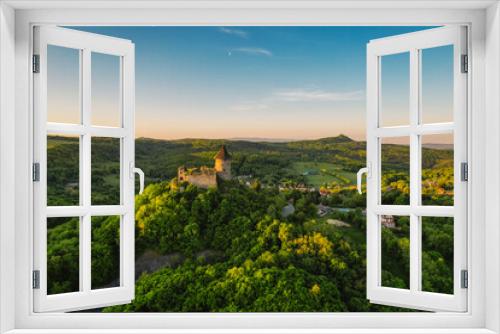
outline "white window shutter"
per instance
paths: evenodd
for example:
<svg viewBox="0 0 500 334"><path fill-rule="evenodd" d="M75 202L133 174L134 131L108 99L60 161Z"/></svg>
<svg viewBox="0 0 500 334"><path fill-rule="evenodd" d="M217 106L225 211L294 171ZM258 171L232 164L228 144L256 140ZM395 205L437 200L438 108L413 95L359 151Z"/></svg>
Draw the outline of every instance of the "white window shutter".
<svg viewBox="0 0 500 334"><path fill-rule="evenodd" d="M33 182L34 196L34 244L33 275L34 281L33 292L35 312L61 312L88 309L128 303L134 298L135 283L134 260L134 171L128 169L134 167L134 123L135 103L134 44L127 40L58 27L39 26L34 29L33 67L34 115L34 162L38 167L38 178ZM79 289L73 292L54 294L47 294L47 219L55 217L79 217L79 264ZM80 122L76 124L52 123L47 120L48 84L47 51L49 45L76 50L79 54L80 106ZM47 134L59 134L79 137L80 181L79 185L80 197L79 205L69 206L47 206ZM98 126L91 121L92 103L91 92L92 70L91 65L92 53L97 53L119 57L120 79L119 108L121 123L114 127ZM92 288L91 250L92 236L91 220L92 216L119 216L119 283L117 287ZM115 205L93 205L91 198L91 137L118 138L120 143L120 201Z"/></svg>
<svg viewBox="0 0 500 334"><path fill-rule="evenodd" d="M466 27L456 26L448 26L374 40L367 45L367 165L371 166L367 180L367 297L372 303L423 310L467 312L467 288L464 281L467 268L467 182L461 175L462 164L467 162L467 80L468 65L467 48ZM422 124L421 81L421 52L426 49L453 45L453 121L446 123ZM453 274L453 294L448 294L422 291L422 217L454 217ZM454 134L454 206L427 206L421 204L421 135ZM381 123L381 74L383 70L380 59L384 56L400 54L409 53L409 121L407 125L383 127ZM410 264L408 289L382 286L382 237L381 216L409 216ZM381 205L381 139L402 136L409 138L410 145L410 205Z"/></svg>

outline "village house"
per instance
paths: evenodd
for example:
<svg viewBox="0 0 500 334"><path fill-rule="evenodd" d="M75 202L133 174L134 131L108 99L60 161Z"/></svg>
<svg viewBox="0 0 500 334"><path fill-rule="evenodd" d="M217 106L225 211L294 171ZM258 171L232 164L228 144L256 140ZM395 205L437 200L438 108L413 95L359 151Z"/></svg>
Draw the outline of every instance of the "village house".
<svg viewBox="0 0 500 334"><path fill-rule="evenodd" d="M292 202L289 202L289 204L282 208L281 215L284 219L285 218L291 215L295 212L295 208Z"/></svg>
<svg viewBox="0 0 500 334"><path fill-rule="evenodd" d="M323 188L320 188L319 192L320 196L325 197L323 196L328 196L329 194L329 193L328 189L321 187Z"/></svg>
<svg viewBox="0 0 500 334"><path fill-rule="evenodd" d="M381 215L380 221L382 226L387 228L394 229L396 228L396 224L395 221L394 216L390 215Z"/></svg>
<svg viewBox="0 0 500 334"><path fill-rule="evenodd" d="M319 204L317 207L317 213L319 217L323 217L327 215L331 210L332 209L328 206L322 205L324 204Z"/></svg>

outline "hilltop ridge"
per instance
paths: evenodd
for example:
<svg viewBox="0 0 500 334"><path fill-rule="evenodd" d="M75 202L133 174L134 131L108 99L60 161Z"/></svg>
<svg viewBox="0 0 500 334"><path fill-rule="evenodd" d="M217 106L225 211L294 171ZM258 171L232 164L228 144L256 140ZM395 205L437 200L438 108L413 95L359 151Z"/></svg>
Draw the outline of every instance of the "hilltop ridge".
<svg viewBox="0 0 500 334"><path fill-rule="evenodd" d="M209 139L207 138L197 138L193 137L174 139L163 139L144 137L138 137L136 140L144 141L159 142L186 143L204 141L212 142L216 143L231 142L238 142L261 143L282 143L305 142L315 142L332 143L355 142L365 142L363 141L357 141L343 134L337 135L339 136L326 137L311 139L278 138L249 137L220 138Z"/></svg>

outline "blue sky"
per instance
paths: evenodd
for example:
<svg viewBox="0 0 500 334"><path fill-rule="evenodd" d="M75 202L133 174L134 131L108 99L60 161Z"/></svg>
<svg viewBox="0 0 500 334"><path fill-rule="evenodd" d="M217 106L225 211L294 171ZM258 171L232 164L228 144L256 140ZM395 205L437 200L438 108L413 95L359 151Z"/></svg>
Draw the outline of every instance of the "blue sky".
<svg viewBox="0 0 500 334"><path fill-rule="evenodd" d="M418 27L83 27L77 29L133 40L136 47L136 136L167 139L188 138L238 138L245 137L306 139L333 136L343 133L356 139L364 139L365 121L365 49L369 40L423 29ZM109 126L112 118L105 115L111 99L117 98L114 90L117 74L109 72L113 66L102 66L94 70L93 85L112 88L99 88L99 114L103 114L99 122ZM445 70L435 74L436 69L444 69L439 62L447 52L435 52L435 69L427 71L434 87L429 89L428 105L438 105L437 100L446 100L444 92L451 85L441 78L446 77ZM393 65L392 75L394 83L389 86L397 95L395 104L400 106L405 97L401 92L405 85L398 85L408 73L402 60ZM58 85L61 91L72 87L61 80Z"/></svg>

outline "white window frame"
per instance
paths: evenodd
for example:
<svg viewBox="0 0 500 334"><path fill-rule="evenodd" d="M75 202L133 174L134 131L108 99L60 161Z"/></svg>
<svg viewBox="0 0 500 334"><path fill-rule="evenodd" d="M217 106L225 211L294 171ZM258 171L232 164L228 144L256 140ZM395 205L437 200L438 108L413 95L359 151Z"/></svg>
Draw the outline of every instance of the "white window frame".
<svg viewBox="0 0 500 334"><path fill-rule="evenodd" d="M389 305L435 311L444 310L462 312L467 311L467 289L461 286L462 270L467 270L467 182L461 179L461 163L467 163L467 81L468 73L463 72L462 56L467 56L467 28L463 26L446 26L422 31L372 40L367 47L367 162L369 170L367 176L367 297L371 302ZM453 258L453 294L445 294L422 291L422 217L453 217ZM453 47L453 68L452 72L453 92L453 120L448 122L426 124L422 123L422 50L448 45ZM422 172L421 135L448 134L453 136L454 158L454 206L438 206L422 205L421 196ZM382 230L380 219L382 215L408 216L410 220L409 236L410 248L409 289L400 289L382 286ZM381 60L384 56L399 54L404 52L408 54L409 124L399 126L383 126L382 122L384 110L381 110L381 88L384 69ZM382 140L396 137L405 137L409 139L410 199L408 205L385 205L381 203L382 189Z"/></svg>
<svg viewBox="0 0 500 334"><path fill-rule="evenodd" d="M281 332L308 333L318 332L399 333L500 333L500 260L500 230L497 223L500 218L500 186L499 131L500 118L497 112L500 108L500 10L496 1L376 1L347 2L343 1L254 1L214 1L181 3L174 1L105 1L80 1L61 3L57 1L26 1L11 0L0 3L0 184L0 329L3 333L13 329L17 333L61 332L68 333L111 333L111 329L128 329L128 333L146 333L158 329L194 329L190 332ZM437 25L444 24L469 24L471 67L469 98L469 131L470 173L468 213L469 217L468 255L471 260L467 313L403 314L396 313L378 314L368 313L282 314L33 314L31 282L32 208L28 199L32 192L31 175L32 137L30 66L32 24L140 25L409 25Z"/></svg>
<svg viewBox="0 0 500 334"><path fill-rule="evenodd" d="M134 125L135 105L134 44L126 40L52 26L35 26L34 31L34 52L39 58L39 72L33 75L34 119L34 137L33 144L34 162L38 164L39 181L33 183L34 213L34 246L33 268L38 271L39 288L34 289L34 312L62 311L72 311L128 303L134 298L135 288L135 257L134 253L135 239L134 167L135 153L135 136ZM48 295L47 288L47 219L55 217L79 217L79 291ZM74 124L48 122L47 98L48 86L48 45L69 48L78 52L80 71L80 123ZM48 134L55 134L79 136L79 205L67 206L47 206L47 138ZM93 216L113 216L120 216L119 232L120 240L119 287L92 289L91 254L92 224L91 220ZM120 124L114 127L93 125L91 120L92 82L92 55L95 52L119 57L119 94ZM96 205L91 203L91 147L92 137L114 138L119 140L120 163L119 203L112 205Z"/></svg>

